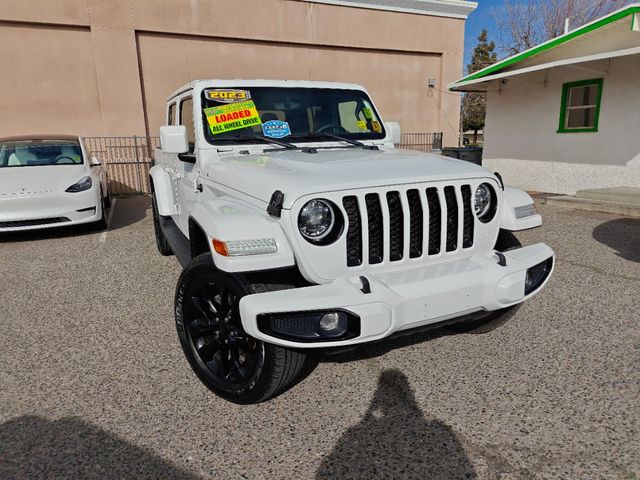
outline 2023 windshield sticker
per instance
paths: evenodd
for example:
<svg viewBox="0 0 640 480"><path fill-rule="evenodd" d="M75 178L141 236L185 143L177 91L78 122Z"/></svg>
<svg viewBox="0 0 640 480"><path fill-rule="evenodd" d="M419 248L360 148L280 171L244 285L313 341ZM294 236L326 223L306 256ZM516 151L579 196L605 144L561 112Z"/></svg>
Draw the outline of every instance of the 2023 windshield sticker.
<svg viewBox="0 0 640 480"><path fill-rule="evenodd" d="M234 130L260 125L262 124L257 108L252 100L242 102L237 102L208 108L204 109L211 133L214 135Z"/></svg>
<svg viewBox="0 0 640 480"><path fill-rule="evenodd" d="M246 101L251 99L251 95L250 91L246 90L232 89L208 89L204 91L207 99L220 103L227 104L241 102Z"/></svg>

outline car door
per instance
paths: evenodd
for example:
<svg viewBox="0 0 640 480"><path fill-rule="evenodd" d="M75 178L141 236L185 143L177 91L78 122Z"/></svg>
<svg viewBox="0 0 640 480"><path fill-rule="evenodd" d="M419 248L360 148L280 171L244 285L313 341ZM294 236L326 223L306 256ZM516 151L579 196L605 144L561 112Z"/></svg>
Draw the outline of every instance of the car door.
<svg viewBox="0 0 640 480"><path fill-rule="evenodd" d="M178 225L184 234L188 235L188 221L189 215L193 207L197 192L196 188L198 173L198 164L194 161L190 161L178 160L176 173L178 202L180 206L178 217ZM178 108L178 124L185 126L189 145L189 154L195 154L195 134L193 102L192 96L190 94L179 99ZM189 155L184 155L183 159L196 158Z"/></svg>

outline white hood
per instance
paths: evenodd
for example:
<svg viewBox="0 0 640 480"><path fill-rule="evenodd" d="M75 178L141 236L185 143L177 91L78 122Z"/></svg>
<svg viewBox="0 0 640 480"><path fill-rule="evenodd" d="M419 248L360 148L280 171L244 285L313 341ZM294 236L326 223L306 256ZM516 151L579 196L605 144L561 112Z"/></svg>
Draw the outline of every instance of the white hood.
<svg viewBox="0 0 640 480"><path fill-rule="evenodd" d="M84 171L84 165L48 165L46 166L8 167L0 168L0 195L17 194L43 193L65 189L77 182L81 178Z"/></svg>
<svg viewBox="0 0 640 480"><path fill-rule="evenodd" d="M481 167L470 163L446 157L402 150L373 151L354 148L343 149L319 150L315 155L298 151L279 151L253 155L236 155L215 160L207 173L213 180L267 202L275 190L281 190L285 195L284 208L290 208L294 201L304 195L317 194L324 192L424 182L472 178L494 178L493 174Z"/></svg>

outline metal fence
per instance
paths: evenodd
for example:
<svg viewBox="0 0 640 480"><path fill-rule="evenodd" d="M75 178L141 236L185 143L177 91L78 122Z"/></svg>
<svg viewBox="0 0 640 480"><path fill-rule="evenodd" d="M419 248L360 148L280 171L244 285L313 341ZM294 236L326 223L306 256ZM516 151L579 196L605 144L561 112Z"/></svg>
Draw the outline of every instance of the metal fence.
<svg viewBox="0 0 640 480"><path fill-rule="evenodd" d="M154 148L159 148L160 144L159 137L146 137L134 136L132 137L84 137L84 143L89 155L94 155L106 166L110 183L111 193L116 194L150 193L150 187L148 175L152 161ZM436 132L432 133L405 133L401 135L401 143L395 146L399 148L428 152L442 148L442 133Z"/></svg>
<svg viewBox="0 0 640 480"><path fill-rule="evenodd" d="M159 137L84 137L84 143L89 155L94 155L106 166L112 194L123 194L150 193L149 172L153 156L153 149L160 146Z"/></svg>
<svg viewBox="0 0 640 480"><path fill-rule="evenodd" d="M401 133L401 143L396 145L397 148L413 150L424 152L430 152L434 150L438 150L442 148L442 144L443 132L434 132L432 133Z"/></svg>

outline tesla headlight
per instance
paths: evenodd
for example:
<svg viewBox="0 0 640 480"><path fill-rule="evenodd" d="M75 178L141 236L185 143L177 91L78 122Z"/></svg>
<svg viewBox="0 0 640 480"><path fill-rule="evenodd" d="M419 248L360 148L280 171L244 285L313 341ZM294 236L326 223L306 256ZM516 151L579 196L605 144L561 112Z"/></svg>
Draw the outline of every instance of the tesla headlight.
<svg viewBox="0 0 640 480"><path fill-rule="evenodd" d="M334 229L336 221L336 216L334 208L330 202L322 199L315 199L306 203L300 211L298 218L298 228L303 237L308 240L315 243L320 243L329 236Z"/></svg>
<svg viewBox="0 0 640 480"><path fill-rule="evenodd" d="M92 186L92 181L90 176L84 177L76 183L67 188L65 192L74 193L81 192L90 189Z"/></svg>
<svg viewBox="0 0 640 480"><path fill-rule="evenodd" d="M476 189L474 197L474 211L479 220L486 223L492 220L495 214L497 203L497 199L495 191L488 183L482 183Z"/></svg>

